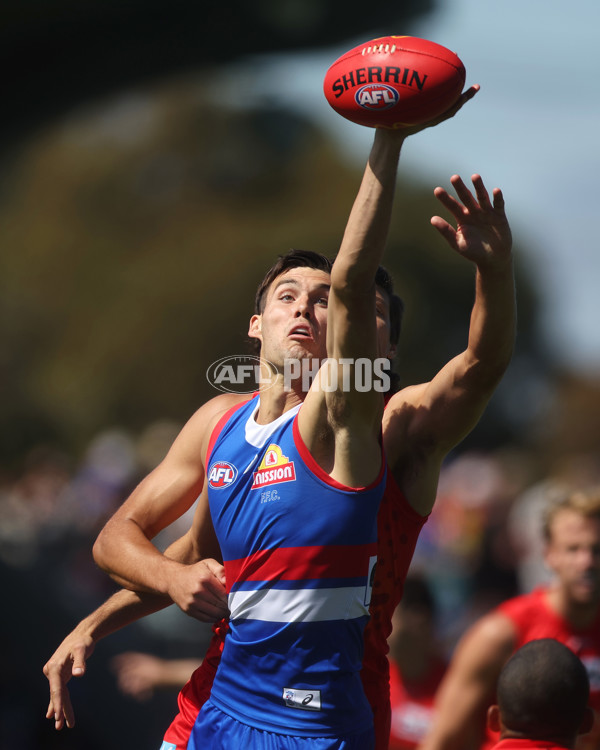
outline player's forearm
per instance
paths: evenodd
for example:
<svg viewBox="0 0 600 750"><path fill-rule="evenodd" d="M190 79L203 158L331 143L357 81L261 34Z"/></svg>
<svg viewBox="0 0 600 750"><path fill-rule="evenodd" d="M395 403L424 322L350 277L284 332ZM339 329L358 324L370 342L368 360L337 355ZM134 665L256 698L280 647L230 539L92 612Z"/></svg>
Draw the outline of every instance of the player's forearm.
<svg viewBox="0 0 600 750"><path fill-rule="evenodd" d="M123 589L114 594L102 605L80 622L75 630L89 635L95 643L110 634L143 617L158 611L172 604L171 599L167 596L145 593L139 593Z"/></svg>
<svg viewBox="0 0 600 750"><path fill-rule="evenodd" d="M512 259L498 267L477 269L475 301L472 311L469 332L468 350L481 373L493 380L502 376L511 359L514 347L516 324L516 309L514 275Z"/></svg>
<svg viewBox="0 0 600 750"><path fill-rule="evenodd" d="M358 193L353 205L332 273L332 285L346 286L356 284L361 292L365 290L365 282L372 283L375 271L381 260L390 225L400 152L404 138L400 133L377 128L369 158Z"/></svg>
<svg viewBox="0 0 600 750"><path fill-rule="evenodd" d="M143 591L157 594L168 595L170 579L178 573L181 563L164 555L158 550L133 521L112 518L101 532L93 547L93 552L96 563L120 585L133 591Z"/></svg>

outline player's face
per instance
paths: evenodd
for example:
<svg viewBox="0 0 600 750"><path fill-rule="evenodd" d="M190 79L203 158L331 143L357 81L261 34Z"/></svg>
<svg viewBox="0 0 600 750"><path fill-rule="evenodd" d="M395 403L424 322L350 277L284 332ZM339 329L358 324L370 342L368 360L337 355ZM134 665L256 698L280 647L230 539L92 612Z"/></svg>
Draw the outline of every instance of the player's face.
<svg viewBox="0 0 600 750"><path fill-rule="evenodd" d="M263 313L252 317L248 336L261 339L261 355L278 367L282 367L286 359L326 358L327 307L330 284L330 275L326 272L311 268L300 267L288 270L275 279L267 291Z"/></svg>
<svg viewBox="0 0 600 750"><path fill-rule="evenodd" d="M583 604L600 602L600 519L586 517L568 509L559 511L553 520L551 528L551 538L546 551L546 560L549 566L556 574L560 583L571 600Z"/></svg>

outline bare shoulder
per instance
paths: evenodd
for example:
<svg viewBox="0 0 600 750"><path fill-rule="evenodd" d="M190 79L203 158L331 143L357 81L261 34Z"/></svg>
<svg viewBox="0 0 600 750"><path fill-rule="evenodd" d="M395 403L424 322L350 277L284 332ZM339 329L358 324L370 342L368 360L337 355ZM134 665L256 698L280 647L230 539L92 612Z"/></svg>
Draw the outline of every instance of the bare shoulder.
<svg viewBox="0 0 600 750"><path fill-rule="evenodd" d="M517 633L513 622L505 615L497 611L492 611L475 622L465 633L457 646L453 660L470 663L483 669L488 667L499 670L512 653L516 645Z"/></svg>
<svg viewBox="0 0 600 750"><path fill-rule="evenodd" d="M197 451L201 449L203 457L207 448L211 433L221 417L234 406L248 400L248 396L239 394L220 394L202 405L190 418L184 426L173 444L171 452L179 453L191 450L197 455Z"/></svg>
<svg viewBox="0 0 600 750"><path fill-rule="evenodd" d="M407 386L391 396L386 406L383 418L383 425L384 433L391 430L395 434L409 436L413 422L418 418L419 409L423 407L423 401L428 384L427 382L415 385Z"/></svg>
<svg viewBox="0 0 600 750"><path fill-rule="evenodd" d="M434 441L423 440L423 431L419 431L417 424L423 419L422 411L426 408L423 403L423 399L427 384L408 386L392 396L385 409L382 422L383 440L388 468L410 506L422 516L427 516L431 511L435 502L441 465L445 454L438 447Z"/></svg>
<svg viewBox="0 0 600 750"><path fill-rule="evenodd" d="M211 422L215 422L232 407L243 402L248 400L250 396L243 394L231 394L227 393L216 396L211 399L204 404L193 414L188 423L198 427L202 424L208 426Z"/></svg>

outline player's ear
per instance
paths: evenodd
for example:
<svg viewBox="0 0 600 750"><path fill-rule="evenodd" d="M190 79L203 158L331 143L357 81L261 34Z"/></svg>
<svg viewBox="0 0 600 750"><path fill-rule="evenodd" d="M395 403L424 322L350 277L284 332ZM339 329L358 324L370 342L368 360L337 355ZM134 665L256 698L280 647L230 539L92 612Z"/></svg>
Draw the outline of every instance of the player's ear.
<svg viewBox="0 0 600 750"><path fill-rule="evenodd" d="M578 734L585 734L591 731L594 723L594 713L592 709L588 706L586 709L584 717L582 722L578 730Z"/></svg>
<svg viewBox="0 0 600 750"><path fill-rule="evenodd" d="M494 704L489 707L487 713L487 726L489 730L496 733L501 731L501 727L499 706Z"/></svg>
<svg viewBox="0 0 600 750"><path fill-rule="evenodd" d="M261 315L255 314L251 317L249 326L248 335L250 338L254 338L261 339Z"/></svg>

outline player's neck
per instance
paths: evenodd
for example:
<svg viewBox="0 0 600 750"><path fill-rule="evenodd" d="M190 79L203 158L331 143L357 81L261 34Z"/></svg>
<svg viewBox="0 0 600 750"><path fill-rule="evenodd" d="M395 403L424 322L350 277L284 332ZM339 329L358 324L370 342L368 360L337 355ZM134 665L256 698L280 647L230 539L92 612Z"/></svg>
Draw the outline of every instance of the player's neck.
<svg viewBox="0 0 600 750"><path fill-rule="evenodd" d="M548 590L547 595L547 601L551 609L568 621L571 626L576 629L585 629L592 625L597 618L600 605L600 603L596 602L583 603L575 601L571 598L566 590L559 585Z"/></svg>
<svg viewBox="0 0 600 750"><path fill-rule="evenodd" d="M278 378L275 383L269 387L260 389L260 405L255 419L258 424L269 424L286 412L299 404L303 401L306 394L302 392L299 382L296 390L296 383L292 382L291 387L286 387L282 378L280 383Z"/></svg>

